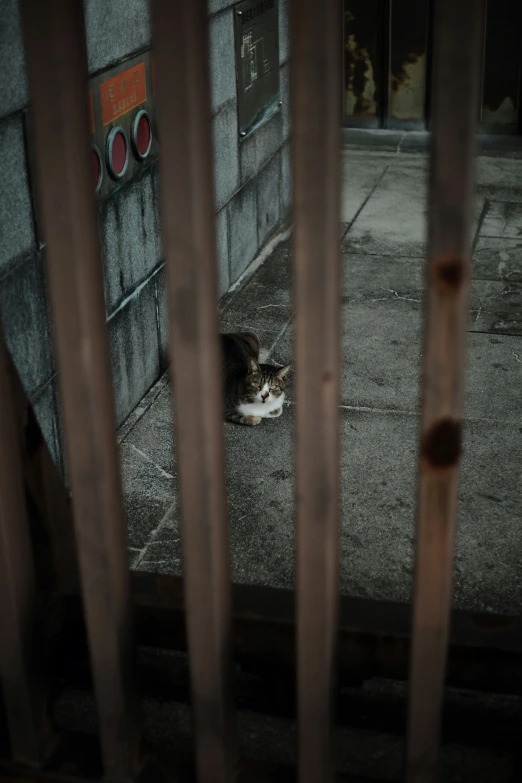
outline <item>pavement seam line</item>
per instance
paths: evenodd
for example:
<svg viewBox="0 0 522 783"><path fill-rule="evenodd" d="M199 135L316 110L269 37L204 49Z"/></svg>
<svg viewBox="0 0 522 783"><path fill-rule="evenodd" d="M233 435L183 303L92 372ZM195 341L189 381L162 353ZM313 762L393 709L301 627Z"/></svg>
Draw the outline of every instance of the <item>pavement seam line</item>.
<svg viewBox="0 0 522 783"><path fill-rule="evenodd" d="M483 206L480 213L474 237L472 243L471 251L471 255L473 256L480 237L480 234L486 215L490 208L491 202L489 198L485 197Z"/></svg>
<svg viewBox="0 0 522 783"><path fill-rule="evenodd" d="M118 429L117 434L118 442L120 445L125 442L129 435L156 401L169 381L170 375L170 368L167 368L144 396Z"/></svg>
<svg viewBox="0 0 522 783"><path fill-rule="evenodd" d="M153 530L145 544L133 561L131 567L135 571L145 558L145 556L151 544L155 543L154 540L159 533L166 527L167 522L171 516L172 512L177 506L177 498L171 504L155 529Z"/></svg>
<svg viewBox="0 0 522 783"><path fill-rule="evenodd" d="M262 363L266 363L270 357L275 348L276 348L277 344L284 335L286 331L292 322L294 317L292 313L292 315L284 325L276 337L269 349Z"/></svg>
<svg viewBox="0 0 522 783"><path fill-rule="evenodd" d="M341 245L343 241L344 241L355 222L381 182L384 176L387 172L391 164L387 164L384 168L368 195L357 210L352 220L348 222L348 226L341 239Z"/></svg>
<svg viewBox="0 0 522 783"><path fill-rule="evenodd" d="M359 406L340 403L337 407L342 410L346 410L356 412L381 414L414 417L420 418L420 412L403 410L381 408L377 408L366 406ZM497 424L502 421L507 424L512 423L510 419L479 417L467 417L463 419L464 425L468 422L471 423L486 423ZM285 405L295 406L298 401L285 399Z"/></svg>
<svg viewBox="0 0 522 783"><path fill-rule="evenodd" d="M238 278L229 288L225 296L231 295L225 304L219 308L221 315L225 313L240 291L243 291L246 286L252 279L257 271L271 255L279 245L290 237L292 230L292 225L277 232L264 246Z"/></svg>
<svg viewBox="0 0 522 783"><path fill-rule="evenodd" d="M161 476L170 480L174 480L175 476L169 473L162 468L156 463L144 452L131 443L126 443L125 445L129 446L133 451L139 455L142 459L150 464L159 472Z"/></svg>

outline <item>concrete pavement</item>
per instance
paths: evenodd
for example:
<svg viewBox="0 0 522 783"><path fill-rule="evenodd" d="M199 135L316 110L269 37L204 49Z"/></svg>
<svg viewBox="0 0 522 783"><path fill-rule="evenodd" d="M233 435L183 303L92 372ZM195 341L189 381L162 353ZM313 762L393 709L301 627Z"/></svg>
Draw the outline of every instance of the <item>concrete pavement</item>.
<svg viewBox="0 0 522 783"><path fill-rule="evenodd" d="M423 300L427 166L426 155L344 150L343 155L342 254L342 389L341 393L342 463L341 590L357 595L409 601L411 590ZM522 319L522 161L492 157L478 159L474 230L474 258L471 288L465 434L455 572L455 603L458 607L518 612L522 600L521 559ZM294 393L291 379L285 415L254 430L226 424L232 574L236 581L292 587L294 580L293 471L294 453ZM164 381L149 394L154 399L145 413L129 424L120 445L133 565L152 570L182 573L169 390ZM259 335L264 353L284 364L292 357L291 240L283 241L249 279L222 302L222 330L252 329Z"/></svg>
<svg viewBox="0 0 522 783"><path fill-rule="evenodd" d="M421 137L378 135L380 148L343 151L342 253L342 382L340 415L342 442L341 589L355 595L408 601L411 595L422 322L427 168ZM494 156L478 159L464 441L455 572L455 606L518 613L521 605L522 493L522 159ZM284 416L253 429L225 424L232 574L235 581L292 587L295 579L293 502L295 393L292 378ZM166 377L153 387L120 430L121 459L132 566L164 573L182 573L170 394ZM290 241L284 241L221 304L222 330L252 329L260 336L264 355L284 364L291 360L293 339ZM518 698L448 690L445 703L457 705L472 724L484 709L497 716L506 733L505 749L445 744L442 749L440 779L453 783L508 783L511 779L511 750L519 731ZM400 780L404 744L400 735L359 729L339 729L339 770ZM296 763L296 723L240 711L238 718L239 752L267 761ZM192 741L189 706L147 700L144 705L146 727L152 746L177 752ZM372 710L407 709L405 684L371 679L362 688ZM95 725L94 706L85 700L80 713L65 695L56 708L62 725L92 730ZM140 650L139 656L157 658L174 678L187 667L186 655ZM419 148L415 155L400 151Z"/></svg>

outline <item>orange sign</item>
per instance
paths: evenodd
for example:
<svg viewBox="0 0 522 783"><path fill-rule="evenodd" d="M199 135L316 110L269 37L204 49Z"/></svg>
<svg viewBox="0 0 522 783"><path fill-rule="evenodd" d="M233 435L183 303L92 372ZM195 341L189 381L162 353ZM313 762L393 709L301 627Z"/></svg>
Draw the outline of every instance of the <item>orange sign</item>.
<svg viewBox="0 0 522 783"><path fill-rule="evenodd" d="M157 90L156 81L156 61L154 56L152 56L151 59L152 82L152 91L153 95L156 95Z"/></svg>
<svg viewBox="0 0 522 783"><path fill-rule="evenodd" d="M92 90L88 90L89 100L89 107L90 127L91 133L94 134L95 132L95 123L94 108L93 95Z"/></svg>
<svg viewBox="0 0 522 783"><path fill-rule="evenodd" d="M100 92L102 111L102 121L104 126L112 122L146 101L147 97L145 70L145 63L141 62L109 79L100 85Z"/></svg>

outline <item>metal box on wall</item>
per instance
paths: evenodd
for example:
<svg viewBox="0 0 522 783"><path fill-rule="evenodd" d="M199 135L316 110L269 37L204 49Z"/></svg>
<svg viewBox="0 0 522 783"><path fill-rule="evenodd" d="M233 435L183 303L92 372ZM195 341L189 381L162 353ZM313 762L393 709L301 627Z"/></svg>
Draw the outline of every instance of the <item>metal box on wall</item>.
<svg viewBox="0 0 522 783"><path fill-rule="evenodd" d="M88 83L91 112L91 127L93 147L93 177L98 197L102 199L122 184L136 177L145 162L151 162L158 155L155 115L155 104L151 53L147 51L91 78Z"/></svg>
<svg viewBox="0 0 522 783"><path fill-rule="evenodd" d="M241 136L245 136L263 120L277 110L279 99L279 51L278 0L245 0L234 7L234 20L239 131Z"/></svg>
<svg viewBox="0 0 522 783"><path fill-rule="evenodd" d="M93 186L98 200L105 198L122 185L139 175L140 171L158 157L159 149L156 121L156 90L154 58L148 50L90 78L87 85L87 94L91 143ZM44 239L41 230L41 212L32 138L32 111L30 105L25 113L29 166L34 187L34 210L39 244L43 247Z"/></svg>

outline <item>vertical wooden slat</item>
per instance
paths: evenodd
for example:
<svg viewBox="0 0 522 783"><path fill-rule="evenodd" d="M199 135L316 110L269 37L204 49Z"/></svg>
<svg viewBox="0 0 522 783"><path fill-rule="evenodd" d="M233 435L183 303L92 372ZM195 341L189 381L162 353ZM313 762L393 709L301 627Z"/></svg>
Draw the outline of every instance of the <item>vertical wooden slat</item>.
<svg viewBox="0 0 522 783"><path fill-rule="evenodd" d="M433 783L437 778L437 758L452 592L453 555L456 525L459 468L461 448L470 267L475 138L481 73L480 66L482 3L471 0L438 0L434 5L434 60L432 148L428 228L427 292L417 522L417 539L407 755L407 783Z"/></svg>
<svg viewBox="0 0 522 783"><path fill-rule="evenodd" d="M338 104L341 81L337 0L293 2L292 51L292 89L294 234L293 253L295 275L297 432L296 477L297 552L299 771L301 783L333 780L333 767L331 746L334 658L338 611L339 450L340 298L340 134Z"/></svg>
<svg viewBox="0 0 522 783"><path fill-rule="evenodd" d="M167 270L168 304L181 511L188 635L196 738L197 763L200 783L224 783L231 780L234 760L230 684L230 652L231 602L224 469L223 414L217 314L217 273L215 239L207 16L206 0L152 0L151 6L158 79L158 115L161 138L170 140L162 146L160 185L162 200L163 241Z"/></svg>
<svg viewBox="0 0 522 783"><path fill-rule="evenodd" d="M45 695L38 674L38 659L42 652L38 647L36 631L37 601L35 570L29 532L29 522L26 508L21 455L10 370L10 362L2 333L0 336L0 674L9 730L12 757L20 762L33 766L42 764L52 736L45 703Z"/></svg>
<svg viewBox="0 0 522 783"><path fill-rule="evenodd" d="M129 781L134 773L139 735L131 668L131 625L128 558L115 435L116 429L108 337L106 325L102 267L90 163L90 146L87 92L87 65L82 2L77 0L21 0L29 88L33 111L35 155L54 323L54 333L64 412L66 441L69 460L81 578L99 720L106 779Z"/></svg>

